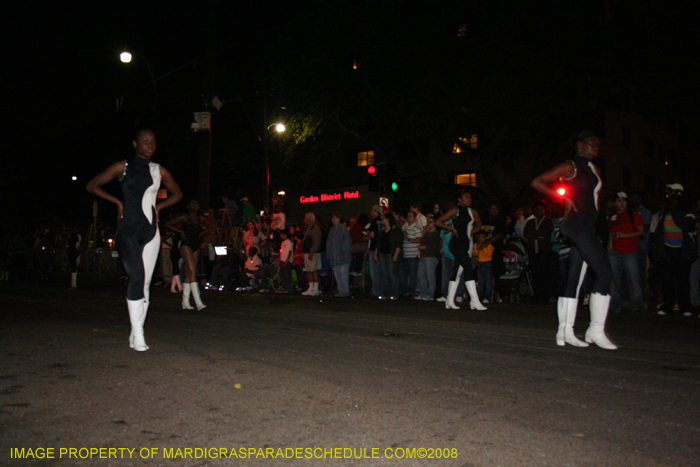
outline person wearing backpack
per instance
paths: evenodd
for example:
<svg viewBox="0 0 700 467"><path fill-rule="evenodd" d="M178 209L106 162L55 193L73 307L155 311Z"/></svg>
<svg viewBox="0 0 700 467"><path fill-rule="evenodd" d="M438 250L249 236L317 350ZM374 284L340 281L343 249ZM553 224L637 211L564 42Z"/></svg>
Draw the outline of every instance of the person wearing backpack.
<svg viewBox="0 0 700 467"><path fill-rule="evenodd" d="M645 303L643 288L643 280L640 274L641 269L639 263L640 238L644 236L645 230L640 214L628 207L628 198L625 192L618 192L614 198L615 212L608 217L608 224L610 235L610 239L608 243L608 255L613 274L611 293L610 312L620 312L622 304L622 279L624 278L628 288L632 312L644 313Z"/></svg>

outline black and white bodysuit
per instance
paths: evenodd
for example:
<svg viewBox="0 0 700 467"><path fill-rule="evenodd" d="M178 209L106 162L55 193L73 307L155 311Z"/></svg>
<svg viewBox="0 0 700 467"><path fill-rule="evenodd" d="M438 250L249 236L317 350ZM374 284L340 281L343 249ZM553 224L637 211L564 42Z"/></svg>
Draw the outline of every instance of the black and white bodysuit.
<svg viewBox="0 0 700 467"><path fill-rule="evenodd" d="M469 207L458 206L458 212L457 216L453 218L453 226L457 231L457 236L452 236L448 246L450 251L455 258L451 281L459 281L462 274L464 274L464 281L467 282L474 280L474 275L473 268L471 264L471 253L473 250L473 244L471 235L474 223L471 208Z"/></svg>
<svg viewBox="0 0 700 467"><path fill-rule="evenodd" d="M595 225L598 212L598 200L602 183L596 172L592 163L583 156L577 156L570 161L574 164L575 174L571 179L567 180L569 196L577 209L570 211L561 224L561 232L564 236L566 241L571 244L568 273L564 297L571 298L578 298L579 290L588 266L592 270L594 277L591 292L608 296L612 279L612 270L605 249L595 234Z"/></svg>
<svg viewBox="0 0 700 467"><path fill-rule="evenodd" d="M134 157L126 162L124 174L120 179L123 195L123 217L119 222L117 233L117 249L125 269L129 277L127 300L149 299L149 289L152 276L158 256L160 247L160 234L157 226L155 205L161 178L160 165L149 161L138 156Z"/></svg>

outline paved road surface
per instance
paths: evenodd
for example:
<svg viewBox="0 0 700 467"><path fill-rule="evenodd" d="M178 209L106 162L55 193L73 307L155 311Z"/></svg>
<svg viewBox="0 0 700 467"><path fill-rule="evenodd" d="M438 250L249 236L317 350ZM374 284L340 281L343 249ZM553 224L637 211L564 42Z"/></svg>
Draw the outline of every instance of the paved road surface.
<svg viewBox="0 0 700 467"><path fill-rule="evenodd" d="M113 280L83 278L78 292L64 289L67 282L0 284L2 327L0 371L0 465L41 466L229 466L347 466L700 466L700 319L624 314L611 317L607 328L621 350L558 348L554 342L556 319L554 306L492 306L488 312L445 311L440 303L272 295L205 292L208 308L202 312L180 310L178 296L155 289L145 332L150 351L138 354L127 347L129 327L122 285ZM53 459L13 459L23 447L25 457L45 454L41 448L53 448ZM221 449L236 450L237 458L213 458ZM583 334L588 316L582 311L576 333ZM403 457L433 454L449 458L408 459Z"/></svg>

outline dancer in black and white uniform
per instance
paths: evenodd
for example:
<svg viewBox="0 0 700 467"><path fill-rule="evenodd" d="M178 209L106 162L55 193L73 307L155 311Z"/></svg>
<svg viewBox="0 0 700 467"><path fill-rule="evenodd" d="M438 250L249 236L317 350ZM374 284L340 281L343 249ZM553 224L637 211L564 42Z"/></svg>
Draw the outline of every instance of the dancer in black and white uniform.
<svg viewBox="0 0 700 467"><path fill-rule="evenodd" d="M610 287L612 280L612 271L605 249L595 234L595 224L598 211L598 199L602 184L599 170L591 161L597 156L599 149L599 139L590 130L585 130L571 138L576 151L576 156L535 178L531 184L533 188L552 197L558 196L549 184L560 179L567 181L567 195L564 199L566 215L561 224L561 231L567 242L571 244L565 292L558 300L559 328L556 337L557 344L561 346L568 344L579 347L585 347L592 342L602 348L613 350L617 348L607 337L604 331L610 300ZM577 311L579 292L588 267L592 270L594 278L589 305L591 320L583 342L574 336L573 328Z"/></svg>
<svg viewBox="0 0 700 467"><path fill-rule="evenodd" d="M200 247L202 243L202 237L206 236L212 229L212 225L207 221L205 217L199 215L200 206L197 200L191 200L188 204L188 213L176 217L167 222L166 228L180 235L181 239L177 246L180 251L185 269L185 281L183 288L182 309L193 309L189 302L190 294L193 297L197 311L207 307L202 301L199 289L199 285L197 281L197 266L200 255Z"/></svg>
<svg viewBox="0 0 700 467"><path fill-rule="evenodd" d="M158 164L150 161L156 148L156 139L152 130L140 130L132 142L135 149L135 157L113 164L88 183L86 190L116 204L118 208L119 223L117 233L117 249L129 279L127 294L127 303L132 327L129 344L136 351L148 351L143 332L143 325L145 321L149 304L149 291L151 279L160 249L160 236L157 224L159 211L178 202L183 197L180 189L169 172ZM103 190L101 186L116 178L120 179L124 201L122 201ZM156 205L157 193L162 181L171 194L166 200Z"/></svg>
<svg viewBox="0 0 700 467"><path fill-rule="evenodd" d="M471 262L473 247L472 235L481 230L481 221L477 211L471 208L472 200L469 192L462 190L456 195L457 207L450 210L437 220L436 225L441 228L452 232L449 249L455 259L452 275L448 288L448 294L445 304L445 308L454 309L460 309L454 304L455 295L463 273L466 287L470 297L470 308L483 311L488 309L481 304L477 293L474 272ZM454 220L451 226L444 223L450 219Z"/></svg>

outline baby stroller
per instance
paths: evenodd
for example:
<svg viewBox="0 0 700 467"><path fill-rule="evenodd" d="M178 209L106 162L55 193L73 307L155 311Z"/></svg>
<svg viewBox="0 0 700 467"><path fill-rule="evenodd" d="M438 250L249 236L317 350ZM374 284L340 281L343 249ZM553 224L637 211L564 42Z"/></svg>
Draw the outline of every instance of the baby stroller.
<svg viewBox="0 0 700 467"><path fill-rule="evenodd" d="M500 291L501 295L504 299L508 297L510 304L514 303L519 304L521 295L531 296L534 294L529 274L529 258L525 241L522 237L514 236L506 239L503 249L503 260L505 273L500 276Z"/></svg>

